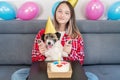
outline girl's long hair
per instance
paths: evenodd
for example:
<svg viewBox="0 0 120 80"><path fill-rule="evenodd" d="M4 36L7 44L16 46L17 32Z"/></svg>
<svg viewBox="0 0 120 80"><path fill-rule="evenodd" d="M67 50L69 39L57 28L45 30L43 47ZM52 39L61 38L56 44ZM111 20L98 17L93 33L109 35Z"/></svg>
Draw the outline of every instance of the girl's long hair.
<svg viewBox="0 0 120 80"><path fill-rule="evenodd" d="M71 17L67 24L66 25L67 34L70 36L72 37L70 38L78 38L76 37L81 36L81 34L76 24L75 14L74 9L71 4L67 1L63 1L60 3L59 4L56 8L54 15L54 19L53 22L55 26L55 29L58 30L59 26L59 24L56 19L56 11L60 5L64 3L69 7L71 15Z"/></svg>

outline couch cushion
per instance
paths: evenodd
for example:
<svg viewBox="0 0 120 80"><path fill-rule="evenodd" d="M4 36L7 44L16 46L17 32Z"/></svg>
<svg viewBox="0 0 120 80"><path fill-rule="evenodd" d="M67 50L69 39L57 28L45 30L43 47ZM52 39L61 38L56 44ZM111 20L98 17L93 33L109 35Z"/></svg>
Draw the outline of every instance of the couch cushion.
<svg viewBox="0 0 120 80"><path fill-rule="evenodd" d="M31 33L29 34L33 33L31 34L36 34L40 29L45 27L46 20L33 20L27 21L17 20L3 21L1 19L0 24L0 34L19 34L22 33L27 34Z"/></svg>
<svg viewBox="0 0 120 80"><path fill-rule="evenodd" d="M119 59L120 53L119 55L120 51L120 28L119 24L120 26L120 21L101 20L93 21L95 20L79 20L78 19L77 24L79 28L79 29L83 35L84 42L85 46L85 64L119 64L120 62L120 57Z"/></svg>
<svg viewBox="0 0 120 80"><path fill-rule="evenodd" d="M85 47L85 64L119 64L120 62L120 34L116 34L110 33L112 34L85 34L83 35Z"/></svg>
<svg viewBox="0 0 120 80"><path fill-rule="evenodd" d="M19 20L3 21L1 19L0 24L0 45L1 43L0 50L0 64L31 64L31 57L32 49L34 41L35 36L40 29L44 27L45 27L45 25L46 21L44 20L37 20L23 21Z"/></svg>
<svg viewBox="0 0 120 80"><path fill-rule="evenodd" d="M77 20L77 26L78 26L80 31L82 32L80 33L89 33L87 34L92 33L94 34L95 33L120 33L120 28L119 24L120 26L120 21L110 20Z"/></svg>
<svg viewBox="0 0 120 80"><path fill-rule="evenodd" d="M31 64L31 58L32 48L34 40L35 34L0 34L0 46L1 44L0 49L0 64Z"/></svg>

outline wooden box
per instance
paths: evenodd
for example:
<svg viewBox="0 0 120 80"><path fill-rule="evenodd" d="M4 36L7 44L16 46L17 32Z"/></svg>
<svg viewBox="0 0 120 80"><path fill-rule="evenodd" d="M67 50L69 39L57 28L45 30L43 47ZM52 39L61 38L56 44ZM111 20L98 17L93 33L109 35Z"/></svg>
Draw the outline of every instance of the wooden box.
<svg viewBox="0 0 120 80"><path fill-rule="evenodd" d="M47 70L48 78L71 78L72 74L72 69L70 64L70 68L68 72L51 72L50 67L50 63L47 63Z"/></svg>

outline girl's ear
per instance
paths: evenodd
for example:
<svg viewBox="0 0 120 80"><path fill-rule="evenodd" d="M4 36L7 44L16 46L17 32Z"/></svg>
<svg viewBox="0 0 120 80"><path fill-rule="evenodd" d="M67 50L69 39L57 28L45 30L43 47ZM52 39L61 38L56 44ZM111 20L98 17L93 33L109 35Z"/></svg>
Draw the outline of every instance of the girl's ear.
<svg viewBox="0 0 120 80"><path fill-rule="evenodd" d="M57 35L58 39L60 39L61 35L59 32L54 33Z"/></svg>
<svg viewBox="0 0 120 80"><path fill-rule="evenodd" d="M42 39L44 43L45 40L44 39L45 34L44 34L41 36L41 41Z"/></svg>

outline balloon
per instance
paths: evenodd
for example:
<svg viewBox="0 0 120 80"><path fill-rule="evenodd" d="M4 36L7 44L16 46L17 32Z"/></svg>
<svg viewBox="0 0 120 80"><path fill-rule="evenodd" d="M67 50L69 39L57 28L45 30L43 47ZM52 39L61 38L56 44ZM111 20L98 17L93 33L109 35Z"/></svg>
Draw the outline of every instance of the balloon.
<svg viewBox="0 0 120 80"><path fill-rule="evenodd" d="M116 2L110 6L109 10L108 8L108 14L107 12L108 19L115 20L116 20L120 19L120 1Z"/></svg>
<svg viewBox="0 0 120 80"><path fill-rule="evenodd" d="M104 11L104 5L98 0L92 0L87 4L85 13L87 18L87 19L94 20L95 20L99 19L102 15Z"/></svg>
<svg viewBox="0 0 120 80"><path fill-rule="evenodd" d="M75 7L78 1L79 0L68 0L69 3L74 7Z"/></svg>
<svg viewBox="0 0 120 80"><path fill-rule="evenodd" d="M58 1L53 5L52 10L52 14L54 15L56 8L59 4L61 1Z"/></svg>
<svg viewBox="0 0 120 80"><path fill-rule="evenodd" d="M5 20L9 20L17 18L16 17L16 13L14 7L10 4L8 2L0 1L0 18L4 19Z"/></svg>
<svg viewBox="0 0 120 80"><path fill-rule="evenodd" d="M17 14L17 18L20 18L22 20L30 20L36 17L39 13L39 8L37 4L33 2L27 2L23 4L18 10Z"/></svg>

